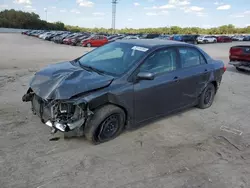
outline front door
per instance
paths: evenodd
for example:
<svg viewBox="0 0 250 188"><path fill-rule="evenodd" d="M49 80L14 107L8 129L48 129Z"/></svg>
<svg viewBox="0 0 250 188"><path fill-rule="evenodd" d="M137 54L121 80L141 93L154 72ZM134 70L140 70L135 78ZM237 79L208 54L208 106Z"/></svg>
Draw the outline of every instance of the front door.
<svg viewBox="0 0 250 188"><path fill-rule="evenodd" d="M181 96L179 90L180 90L178 81L177 76L179 61L177 50L174 48L166 48L157 51L150 55L145 61L139 68L139 72L149 72L154 74L155 78L152 80L141 80L134 84L134 97L135 119L136 123L139 123L145 120L159 116L167 113L179 107L179 103L178 101Z"/></svg>
<svg viewBox="0 0 250 188"><path fill-rule="evenodd" d="M94 36L91 40L91 44L93 47L97 47L98 45L99 36Z"/></svg>

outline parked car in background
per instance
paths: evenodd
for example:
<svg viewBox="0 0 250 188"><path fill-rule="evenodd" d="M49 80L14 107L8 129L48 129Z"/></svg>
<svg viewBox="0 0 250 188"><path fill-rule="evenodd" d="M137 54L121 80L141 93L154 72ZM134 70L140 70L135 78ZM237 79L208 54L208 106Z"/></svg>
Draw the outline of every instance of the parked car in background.
<svg viewBox="0 0 250 188"><path fill-rule="evenodd" d="M239 35L234 36L232 37L232 41L243 41L244 37L245 36Z"/></svg>
<svg viewBox="0 0 250 188"><path fill-rule="evenodd" d="M172 40L178 41L182 41L182 35L173 35L172 38Z"/></svg>
<svg viewBox="0 0 250 188"><path fill-rule="evenodd" d="M198 37L197 38L197 42L201 44L212 43L216 43L217 41L217 39L213 36L200 36Z"/></svg>
<svg viewBox="0 0 250 188"><path fill-rule="evenodd" d="M44 39L49 35L52 33L50 32L46 32L44 33L39 35L39 38Z"/></svg>
<svg viewBox="0 0 250 188"><path fill-rule="evenodd" d="M79 33L72 33L72 34L67 36L67 37L64 38L62 43L64 44L68 44L68 41L75 37L79 35Z"/></svg>
<svg viewBox="0 0 250 188"><path fill-rule="evenodd" d="M123 38L126 39L140 39L139 36L134 35L136 36L130 35L127 36Z"/></svg>
<svg viewBox="0 0 250 188"><path fill-rule="evenodd" d="M28 32L30 32L30 30L25 30L27 31L22 31L21 34L26 35L27 35Z"/></svg>
<svg viewBox="0 0 250 188"><path fill-rule="evenodd" d="M181 37L181 41L184 42L193 44L197 44L198 43L197 38L200 36L198 35L182 35Z"/></svg>
<svg viewBox="0 0 250 188"><path fill-rule="evenodd" d="M62 34L64 32L51 32L49 36L48 34L45 38L45 40L51 41L52 39L53 38Z"/></svg>
<svg viewBox="0 0 250 188"><path fill-rule="evenodd" d="M159 35L161 36L154 38L157 39L166 40L170 40L170 35Z"/></svg>
<svg viewBox="0 0 250 188"><path fill-rule="evenodd" d="M63 40L67 37L72 36L74 35L70 32L65 32L67 33L64 33L60 35L53 37L52 41L56 43L61 44L63 43Z"/></svg>
<svg viewBox="0 0 250 188"><path fill-rule="evenodd" d="M232 42L232 38L231 38L227 36L218 36L217 38L217 42L222 42L220 43L227 42Z"/></svg>
<svg viewBox="0 0 250 188"><path fill-rule="evenodd" d="M235 66L237 70L241 71L244 70L250 71L250 45L242 45L238 46L235 46L231 47L229 53L230 53L229 58L230 60L229 64Z"/></svg>
<svg viewBox="0 0 250 188"><path fill-rule="evenodd" d="M90 37L90 35L88 34L84 34L73 38L70 43L70 45L77 46L81 46L81 41Z"/></svg>
<svg viewBox="0 0 250 188"><path fill-rule="evenodd" d="M194 44L197 44L197 39L199 35L173 35L173 37L169 39L173 40L183 42Z"/></svg>
<svg viewBox="0 0 250 188"><path fill-rule="evenodd" d="M160 34L145 34L143 35L139 38L146 39L153 39L160 36Z"/></svg>
<svg viewBox="0 0 250 188"><path fill-rule="evenodd" d="M120 35L111 35L107 37L108 41L112 40L114 38L118 37Z"/></svg>
<svg viewBox="0 0 250 188"><path fill-rule="evenodd" d="M37 32L32 35L32 36L36 37L40 37L38 36L44 33L48 31L37 31Z"/></svg>
<svg viewBox="0 0 250 188"><path fill-rule="evenodd" d="M29 32L27 32L28 37L29 36L33 36L37 31L38 30L32 30Z"/></svg>
<svg viewBox="0 0 250 188"><path fill-rule="evenodd" d="M209 55L199 48L189 44L163 40L151 39L153 40L121 40L107 44L88 53L72 61L51 65L37 72L31 80L29 89L21 99L25 102L31 102L33 113L38 115L43 123L52 129L52 132L60 131L65 132L75 131L79 133L78 135L84 135L90 141L94 143L100 143L108 141L116 137L126 128L133 128L146 122L189 107L196 106L202 109L208 108L212 105L215 95L219 88L225 69L224 62L212 59Z"/></svg>
<svg viewBox="0 0 250 188"><path fill-rule="evenodd" d="M107 37L106 37L102 35L93 35L95 36L90 36L90 37L81 41L81 45L85 47L99 47L104 45L108 43L108 41Z"/></svg>
<svg viewBox="0 0 250 188"><path fill-rule="evenodd" d="M63 44L71 45L73 42L77 37L81 37L85 35L81 33L76 33L74 34L70 37L68 37L63 40Z"/></svg>
<svg viewBox="0 0 250 188"><path fill-rule="evenodd" d="M250 36L245 36L243 39L243 41L250 41Z"/></svg>
<svg viewBox="0 0 250 188"><path fill-rule="evenodd" d="M126 37L123 35L119 35L121 36L118 36L108 40L108 44L109 43L113 42L117 40L124 39Z"/></svg>

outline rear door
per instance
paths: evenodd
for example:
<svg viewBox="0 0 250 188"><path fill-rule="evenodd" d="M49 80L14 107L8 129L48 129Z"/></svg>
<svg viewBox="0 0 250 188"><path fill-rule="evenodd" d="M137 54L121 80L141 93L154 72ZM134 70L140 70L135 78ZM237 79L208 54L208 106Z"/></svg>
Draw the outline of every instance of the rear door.
<svg viewBox="0 0 250 188"><path fill-rule="evenodd" d="M201 92L205 87L209 80L209 76L212 70L213 70L211 65L207 64L206 60L202 53L197 49L193 47L179 47L178 50L180 55L181 63L180 71L178 71L178 78L181 95L180 99L181 105L181 106L185 106L190 105L196 102Z"/></svg>

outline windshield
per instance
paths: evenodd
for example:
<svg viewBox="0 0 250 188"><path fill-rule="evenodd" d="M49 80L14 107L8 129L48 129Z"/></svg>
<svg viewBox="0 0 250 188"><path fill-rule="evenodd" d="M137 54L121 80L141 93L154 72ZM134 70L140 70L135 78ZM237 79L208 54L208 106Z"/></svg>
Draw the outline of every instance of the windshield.
<svg viewBox="0 0 250 188"><path fill-rule="evenodd" d="M121 75L130 69L134 64L136 62L145 55L146 51L149 49L141 46L136 46L132 44L128 44L124 43L115 42L103 46L99 48L97 48L91 52L83 56L78 60L81 66L90 67L94 68L107 74L111 74L112 75L117 76Z"/></svg>

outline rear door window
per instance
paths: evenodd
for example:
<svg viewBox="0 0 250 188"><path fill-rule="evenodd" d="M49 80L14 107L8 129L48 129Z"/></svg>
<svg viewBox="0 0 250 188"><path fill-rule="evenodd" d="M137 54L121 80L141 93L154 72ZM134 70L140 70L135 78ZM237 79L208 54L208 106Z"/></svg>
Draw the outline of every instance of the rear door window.
<svg viewBox="0 0 250 188"><path fill-rule="evenodd" d="M181 67L184 68L192 67L204 64L206 64L206 61L201 53L202 52L200 52L196 49L195 48L183 47L184 48L179 48L179 50L181 61Z"/></svg>

